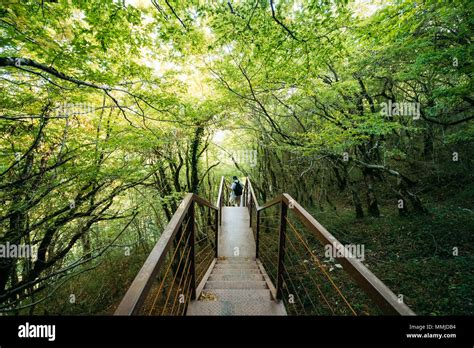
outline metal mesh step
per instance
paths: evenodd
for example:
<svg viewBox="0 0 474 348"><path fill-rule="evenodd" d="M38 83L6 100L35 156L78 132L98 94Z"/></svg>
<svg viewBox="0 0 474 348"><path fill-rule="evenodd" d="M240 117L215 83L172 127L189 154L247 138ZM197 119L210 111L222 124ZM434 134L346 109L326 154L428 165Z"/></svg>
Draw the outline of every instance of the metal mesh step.
<svg viewBox="0 0 474 348"><path fill-rule="evenodd" d="M232 263L226 264L222 264L216 263L215 268L218 269L258 269L258 267L256 263L250 263L236 264Z"/></svg>
<svg viewBox="0 0 474 348"><path fill-rule="evenodd" d="M217 289L215 290L206 290L204 296L206 300L192 301L188 308L187 315L217 315L221 316L232 315L286 315L285 309L282 303L277 303L271 300L270 290L242 289Z"/></svg>
<svg viewBox="0 0 474 348"><path fill-rule="evenodd" d="M211 273L212 275L237 274L261 274L260 269L218 269L214 268Z"/></svg>
<svg viewBox="0 0 474 348"><path fill-rule="evenodd" d="M256 262L256 258L238 257L227 257L225 258L219 258L217 261L217 263L235 263L252 262Z"/></svg>
<svg viewBox="0 0 474 348"><path fill-rule="evenodd" d="M271 296L270 290L266 289L208 289L203 291L204 296L200 297L199 301L208 302L208 297L216 301L220 300L223 301L233 301L250 300L267 301L272 299Z"/></svg>
<svg viewBox="0 0 474 348"><path fill-rule="evenodd" d="M252 274L246 273L235 273L233 274L211 274L208 280L209 281L259 281L264 280L264 279L262 275L257 273Z"/></svg>
<svg viewBox="0 0 474 348"><path fill-rule="evenodd" d="M263 281L207 281L203 289L267 289L267 286L266 282L262 280Z"/></svg>
<svg viewBox="0 0 474 348"><path fill-rule="evenodd" d="M283 316L287 314L282 304L278 304L270 301L264 302L258 301L236 302L224 301L226 302L219 301L208 303L197 301L193 301L188 308L187 315L192 316L198 315L203 316L230 316L234 315L239 316L247 316L245 315L254 316Z"/></svg>

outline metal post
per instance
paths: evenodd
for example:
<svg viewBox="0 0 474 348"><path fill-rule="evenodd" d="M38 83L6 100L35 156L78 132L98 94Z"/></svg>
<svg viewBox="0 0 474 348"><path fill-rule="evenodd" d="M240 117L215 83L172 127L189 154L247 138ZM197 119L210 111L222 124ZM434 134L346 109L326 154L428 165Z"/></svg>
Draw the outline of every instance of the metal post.
<svg viewBox="0 0 474 348"><path fill-rule="evenodd" d="M188 211L189 219L189 225L188 225L190 236L190 265L191 281L190 285L191 291L191 300L196 300L196 280L195 257L195 221L194 206L196 202L192 201Z"/></svg>
<svg viewBox="0 0 474 348"><path fill-rule="evenodd" d="M276 295L277 300L282 300L283 290L282 292L283 284L284 263L285 249L286 222L287 212L287 204L282 199L281 204L280 220L279 239L278 264L277 276Z"/></svg>
<svg viewBox="0 0 474 348"><path fill-rule="evenodd" d="M244 199L243 206L248 208L247 204L248 194L248 182L247 180L244 190L244 197L243 197Z"/></svg>
<svg viewBox="0 0 474 348"><path fill-rule="evenodd" d="M219 229L218 225L219 213L218 211L215 211L216 215L215 224L215 258L219 257L218 256L218 235Z"/></svg>
<svg viewBox="0 0 474 348"><path fill-rule="evenodd" d="M251 200L250 202L250 206L249 217L250 215L249 227L252 227L252 221L253 205L253 200Z"/></svg>
<svg viewBox="0 0 474 348"><path fill-rule="evenodd" d="M243 204L244 207L247 207L246 201L247 197L248 186L247 183L244 189Z"/></svg>
<svg viewBox="0 0 474 348"><path fill-rule="evenodd" d="M219 211L218 213L219 217L219 225L223 224L222 223L222 196L221 194L219 205L218 207Z"/></svg>
<svg viewBox="0 0 474 348"><path fill-rule="evenodd" d="M257 210L256 221L256 258L260 257L259 256L259 241L260 223L260 211Z"/></svg>

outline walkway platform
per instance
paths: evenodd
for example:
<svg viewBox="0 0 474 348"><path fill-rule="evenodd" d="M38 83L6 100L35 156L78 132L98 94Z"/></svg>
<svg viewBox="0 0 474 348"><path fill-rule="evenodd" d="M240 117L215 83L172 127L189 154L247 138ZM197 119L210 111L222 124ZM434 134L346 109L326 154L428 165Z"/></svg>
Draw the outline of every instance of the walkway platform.
<svg viewBox="0 0 474 348"><path fill-rule="evenodd" d="M188 316L203 315L229 316L234 315L287 315L284 305L273 300L267 283L265 279L265 271L255 258L255 244L252 230L249 226L249 216L247 208L241 207L223 207L222 214L222 224L219 229L218 252L219 257L210 273L208 278L203 280L205 284L199 299L190 303L187 312Z"/></svg>

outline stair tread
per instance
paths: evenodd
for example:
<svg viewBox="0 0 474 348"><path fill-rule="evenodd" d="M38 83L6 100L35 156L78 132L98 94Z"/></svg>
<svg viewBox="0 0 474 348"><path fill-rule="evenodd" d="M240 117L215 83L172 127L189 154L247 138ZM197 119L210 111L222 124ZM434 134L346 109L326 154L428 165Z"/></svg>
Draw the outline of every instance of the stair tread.
<svg viewBox="0 0 474 348"><path fill-rule="evenodd" d="M254 264L222 264L216 263L215 268L220 269L258 269L258 265L256 263Z"/></svg>
<svg viewBox="0 0 474 348"><path fill-rule="evenodd" d="M235 263L252 262L256 262L256 258L238 257L229 257L227 258L218 259L217 262L218 263Z"/></svg>
<svg viewBox="0 0 474 348"><path fill-rule="evenodd" d="M261 273L260 269L218 269L214 268L211 273L212 274L261 274Z"/></svg>
<svg viewBox="0 0 474 348"><path fill-rule="evenodd" d="M243 289L241 288L248 289L266 289L267 285L264 280L258 281L222 281L207 281L205 285L204 284L204 289L211 289L209 288L218 289Z"/></svg>
<svg viewBox="0 0 474 348"><path fill-rule="evenodd" d="M232 298L226 299L219 299L215 301L193 301L188 305L187 315L218 315L222 316L231 315L286 315L286 311L282 303L278 303L272 300L268 297L267 299Z"/></svg>
<svg viewBox="0 0 474 348"><path fill-rule="evenodd" d="M257 273L251 274L245 273L242 273L238 274L211 274L209 278L208 277L208 281L223 280L234 280L238 281L243 280L264 280L263 275Z"/></svg>
<svg viewBox="0 0 474 348"><path fill-rule="evenodd" d="M266 300L271 298L271 294L269 289L207 289L203 290L202 294L210 295L214 296L218 300L226 300L237 299L237 300L242 298L258 300L262 299Z"/></svg>

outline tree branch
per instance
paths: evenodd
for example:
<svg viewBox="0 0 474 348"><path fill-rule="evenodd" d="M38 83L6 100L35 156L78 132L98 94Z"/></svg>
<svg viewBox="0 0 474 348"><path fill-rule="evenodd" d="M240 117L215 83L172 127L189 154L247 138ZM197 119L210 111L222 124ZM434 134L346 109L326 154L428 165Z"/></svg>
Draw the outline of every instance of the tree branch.
<svg viewBox="0 0 474 348"><path fill-rule="evenodd" d="M300 41L293 33L290 29L283 24L276 16L273 0L270 0L270 5L273 19L296 41Z"/></svg>
<svg viewBox="0 0 474 348"><path fill-rule="evenodd" d="M177 14L174 9L169 3L168 0L165 0L165 2L169 8L172 12L173 14L178 20L184 28L185 29L187 30L188 29L184 23Z"/></svg>

